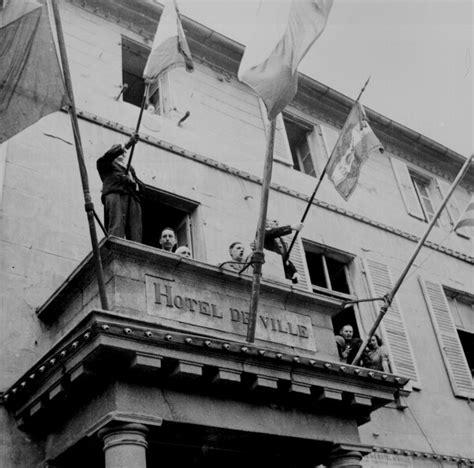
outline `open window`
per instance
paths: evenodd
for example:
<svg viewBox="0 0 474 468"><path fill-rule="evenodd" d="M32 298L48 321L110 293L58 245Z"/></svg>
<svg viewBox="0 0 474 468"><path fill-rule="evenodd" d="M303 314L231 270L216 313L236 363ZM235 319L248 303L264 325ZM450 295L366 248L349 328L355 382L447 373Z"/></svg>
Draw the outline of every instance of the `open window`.
<svg viewBox="0 0 474 468"><path fill-rule="evenodd" d="M142 198L143 236L143 243L155 247L160 247L159 240L162 230L167 227L173 228L177 235L178 246L188 245L195 259L195 248L196 236L193 230L193 220L198 204L191 200L150 186L146 186Z"/></svg>
<svg viewBox="0 0 474 468"><path fill-rule="evenodd" d="M142 103L143 96L145 88L145 83L143 77L143 72L148 56L150 53L150 48L122 35L122 81L124 89L123 94L123 101L133 104L140 107ZM157 114L163 114L166 107L166 101L169 94L167 74L165 74L150 86L147 107L147 111Z"/></svg>
<svg viewBox="0 0 474 468"><path fill-rule="evenodd" d="M430 222L433 218L435 213L434 199L435 195L435 181L413 171L409 171L410 176L417 198L420 207L423 214L423 217L426 222ZM437 221L435 225L439 225Z"/></svg>
<svg viewBox="0 0 474 468"><path fill-rule="evenodd" d="M474 298L456 291L445 288L444 290L451 315L458 335L462 350L464 354L472 376L474 373Z"/></svg>
<svg viewBox="0 0 474 468"><path fill-rule="evenodd" d="M294 169L317 178L321 174L326 163L337 140L338 134L335 130L320 124L316 124L305 121L294 116L285 114L284 117L284 124L293 161Z"/></svg>
<svg viewBox="0 0 474 468"><path fill-rule="evenodd" d="M347 253L318 244L307 241L303 241L304 249L308 270L313 292L335 297L349 301L355 299L355 296L351 294L350 285L348 277L348 265L352 261L353 257ZM350 306L343 309L333 317L333 327L336 335L344 325L348 324L352 325L354 332L354 336L360 337L359 328L355 313L354 307Z"/></svg>

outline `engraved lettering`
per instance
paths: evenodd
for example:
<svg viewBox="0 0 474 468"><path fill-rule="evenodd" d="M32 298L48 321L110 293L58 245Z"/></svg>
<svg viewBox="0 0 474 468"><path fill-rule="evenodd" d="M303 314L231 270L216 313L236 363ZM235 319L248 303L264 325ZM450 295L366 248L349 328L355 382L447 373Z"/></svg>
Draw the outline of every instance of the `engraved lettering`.
<svg viewBox="0 0 474 468"><path fill-rule="evenodd" d="M185 300L185 302L190 312L195 312L195 307L193 306L197 306L199 302L199 301L196 300L192 298L186 297Z"/></svg>
<svg viewBox="0 0 474 468"><path fill-rule="evenodd" d="M260 315L259 317L260 317L262 323L266 330L268 328L268 324L269 318L270 317L266 316L265 317Z"/></svg>
<svg viewBox="0 0 474 468"><path fill-rule="evenodd" d="M288 329L282 328L282 326L281 321L277 319L278 329L279 332L287 334L288 333Z"/></svg>
<svg viewBox="0 0 474 468"><path fill-rule="evenodd" d="M269 320L271 321L272 329L273 331L277 331L276 324L276 320L272 318Z"/></svg>
<svg viewBox="0 0 474 468"><path fill-rule="evenodd" d="M154 284L155 288L155 303L158 304L162 304L161 300L161 296L165 296L166 298L166 303L167 307L173 307L172 298L172 290L171 286L167 285L165 285L165 291L167 292L161 292L160 283L156 283Z"/></svg>
<svg viewBox="0 0 474 468"><path fill-rule="evenodd" d="M234 322L240 322L240 312L238 309L230 308L231 320Z"/></svg>
<svg viewBox="0 0 474 468"><path fill-rule="evenodd" d="M298 325L298 328L299 336L303 338L309 338L309 335L307 327L303 325Z"/></svg>
<svg viewBox="0 0 474 468"><path fill-rule="evenodd" d="M184 306L184 302L182 297L178 295L177 294L174 298L174 306L179 309L182 309Z"/></svg>
<svg viewBox="0 0 474 468"><path fill-rule="evenodd" d="M298 336L298 330L293 328L293 324L290 322L288 322L288 329L290 334L294 336Z"/></svg>
<svg viewBox="0 0 474 468"><path fill-rule="evenodd" d="M199 313L206 315L211 315L209 303L203 301L199 301Z"/></svg>
<svg viewBox="0 0 474 468"><path fill-rule="evenodd" d="M215 304L211 304L212 316L217 318L221 318L223 317L222 313L223 312L218 310Z"/></svg>
<svg viewBox="0 0 474 468"><path fill-rule="evenodd" d="M241 311L242 317L242 321L244 324L248 324L249 320L249 312Z"/></svg>

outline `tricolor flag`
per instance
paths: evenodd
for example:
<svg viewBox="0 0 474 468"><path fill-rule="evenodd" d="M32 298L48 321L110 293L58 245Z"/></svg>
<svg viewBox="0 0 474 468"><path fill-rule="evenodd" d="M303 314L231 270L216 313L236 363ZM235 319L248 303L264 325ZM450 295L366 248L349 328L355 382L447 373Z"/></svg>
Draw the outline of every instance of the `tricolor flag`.
<svg viewBox="0 0 474 468"><path fill-rule="evenodd" d="M354 190L358 181L360 170L362 165L368 158L372 152L382 153L384 149L380 142L368 124L367 118L362 105L356 101L345 123L333 150L326 170L329 177L333 183L336 189L344 199L348 199Z"/></svg>
<svg viewBox="0 0 474 468"><path fill-rule="evenodd" d="M15 0L6 4L4 8L0 10L0 144L52 112L60 110L63 105L67 105L69 101L66 96L65 88L48 16L47 7L34 1Z"/></svg>
<svg viewBox="0 0 474 468"><path fill-rule="evenodd" d="M165 3L155 36L152 48L143 73L143 77L147 82L151 82L157 79L159 75L176 66L184 66L188 72L193 71L194 67L191 55L182 26L178 9L175 0L168 0Z"/></svg>
<svg viewBox="0 0 474 468"><path fill-rule="evenodd" d="M467 227L473 227L474 225L474 195L473 195L466 208L463 214L458 221L454 229L455 230L462 229L460 228Z"/></svg>
<svg viewBox="0 0 474 468"><path fill-rule="evenodd" d="M246 48L239 68L238 75L239 80L251 87L264 102L267 110L269 120L274 119L295 96L297 89L297 67L311 46L324 30L334 0L261 0L252 41Z"/></svg>

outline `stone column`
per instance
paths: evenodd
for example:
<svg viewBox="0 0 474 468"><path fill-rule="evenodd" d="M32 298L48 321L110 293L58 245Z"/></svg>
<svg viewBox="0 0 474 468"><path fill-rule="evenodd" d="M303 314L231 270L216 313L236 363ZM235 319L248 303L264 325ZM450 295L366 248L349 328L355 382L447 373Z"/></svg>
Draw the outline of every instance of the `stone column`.
<svg viewBox="0 0 474 468"><path fill-rule="evenodd" d="M360 452L351 450L345 450L339 447L332 450L329 459L329 463L328 468L362 468L361 462L362 458L362 454Z"/></svg>
<svg viewBox="0 0 474 468"><path fill-rule="evenodd" d="M102 439L104 444L105 464L105 468L146 468L146 450L148 445L146 439L146 435L148 431L147 427L141 424L130 423L103 429L99 431L99 435Z"/></svg>

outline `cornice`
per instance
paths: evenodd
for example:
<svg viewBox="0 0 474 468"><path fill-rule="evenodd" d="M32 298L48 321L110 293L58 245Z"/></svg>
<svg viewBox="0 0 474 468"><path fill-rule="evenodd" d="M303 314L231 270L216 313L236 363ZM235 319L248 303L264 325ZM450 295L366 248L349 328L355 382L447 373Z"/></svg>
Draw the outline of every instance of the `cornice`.
<svg viewBox="0 0 474 468"><path fill-rule="evenodd" d="M149 45L153 38L163 7L158 3L142 0L134 0L133 8L124 0L67 0L78 7L107 20L121 25L144 38L145 43ZM208 61L209 59L222 62L224 66L222 73L226 76L230 75L235 76L244 49L243 45L187 17L182 15L183 27L187 36L194 56L200 56ZM415 148L442 163L446 163L461 167L465 157L427 137L370 109L365 108L370 120L380 131L393 138L394 134L410 148ZM306 75L299 73L299 87L298 92L292 104L303 101L311 101L336 109L340 116L330 123L340 128L354 102L354 100ZM437 174L437 169L432 172Z"/></svg>
<svg viewBox="0 0 474 468"><path fill-rule="evenodd" d="M215 169L241 178L260 185L263 183L261 178L241 170L168 142L142 133L140 140L151 145L158 147L190 160L206 165ZM420 238L407 232L374 220L367 217L329 203L319 200L314 200L312 204L382 230L398 236L416 243ZM78 117L90 122L126 135L133 133L134 129L124 126L83 110L78 110ZM426 241L425 246L431 249L461 260L474 265L474 258L461 252L450 249L431 241ZM307 202L310 197L300 192L288 188L279 184L272 183L270 187L274 190Z"/></svg>
<svg viewBox="0 0 474 468"><path fill-rule="evenodd" d="M427 460L436 460L439 462L443 462L443 461L456 463L467 468L474 465L474 459L467 458L457 455L452 455L440 454L432 452L419 451L377 446L372 446L372 453L379 453L410 457Z"/></svg>

